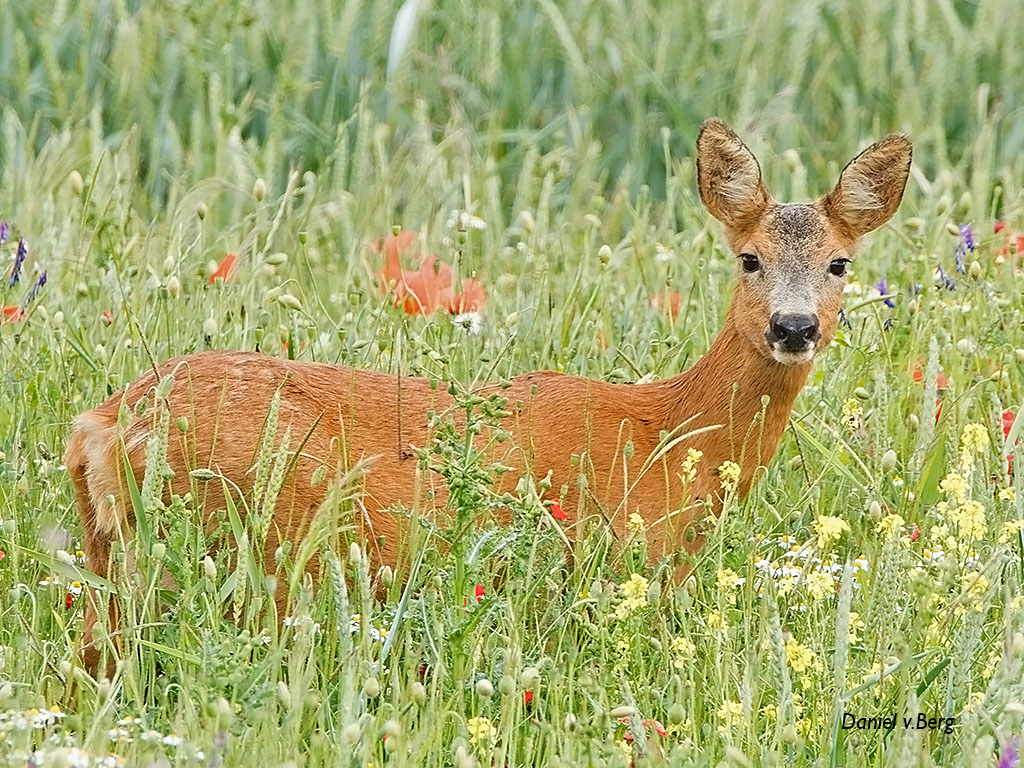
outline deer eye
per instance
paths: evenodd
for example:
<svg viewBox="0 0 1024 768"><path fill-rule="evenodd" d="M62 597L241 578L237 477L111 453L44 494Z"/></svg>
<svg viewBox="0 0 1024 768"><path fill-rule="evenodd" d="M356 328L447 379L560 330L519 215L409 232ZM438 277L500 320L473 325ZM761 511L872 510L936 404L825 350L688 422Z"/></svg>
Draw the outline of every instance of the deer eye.
<svg viewBox="0 0 1024 768"><path fill-rule="evenodd" d="M832 260L829 266L829 272L833 275L839 277L845 276L849 260L844 258L838 258Z"/></svg>
<svg viewBox="0 0 1024 768"><path fill-rule="evenodd" d="M758 257L752 254L744 253L739 256L742 263L743 272L752 273L758 271L760 267L760 265Z"/></svg>

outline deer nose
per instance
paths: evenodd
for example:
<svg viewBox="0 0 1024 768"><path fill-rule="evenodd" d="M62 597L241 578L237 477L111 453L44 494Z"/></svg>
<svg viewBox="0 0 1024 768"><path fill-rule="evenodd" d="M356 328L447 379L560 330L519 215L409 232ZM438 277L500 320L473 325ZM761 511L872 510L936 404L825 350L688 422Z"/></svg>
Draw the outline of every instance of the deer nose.
<svg viewBox="0 0 1024 768"><path fill-rule="evenodd" d="M773 340L789 351L798 352L806 349L820 338L818 316L808 314L786 314L774 313L770 319L770 329Z"/></svg>

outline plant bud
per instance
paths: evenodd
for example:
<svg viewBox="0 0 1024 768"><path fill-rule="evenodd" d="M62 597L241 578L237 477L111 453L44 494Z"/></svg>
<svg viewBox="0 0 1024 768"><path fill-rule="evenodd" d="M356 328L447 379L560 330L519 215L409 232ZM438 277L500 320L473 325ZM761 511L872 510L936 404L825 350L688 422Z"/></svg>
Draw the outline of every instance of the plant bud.
<svg viewBox="0 0 1024 768"><path fill-rule="evenodd" d="M421 682L417 681L411 684L410 689L410 693L413 700L418 706L422 706L426 700L426 690L424 686Z"/></svg>
<svg viewBox="0 0 1024 768"><path fill-rule="evenodd" d="M614 719L625 717L630 717L638 712L634 706L623 705L615 708L609 712L609 716Z"/></svg>
<svg viewBox="0 0 1024 768"><path fill-rule="evenodd" d="M565 717L563 722L563 726L564 730L571 732L575 730L577 725L577 720L576 716L572 713L568 713Z"/></svg>
<svg viewBox="0 0 1024 768"><path fill-rule="evenodd" d="M253 188L253 195L258 202L262 202L266 196L267 192L267 186L265 181L261 178L257 178L254 183Z"/></svg>
<svg viewBox="0 0 1024 768"><path fill-rule="evenodd" d="M492 684L488 678L482 678L476 682L475 689L478 696L485 699L489 699L494 693L494 689Z"/></svg>
<svg viewBox="0 0 1024 768"><path fill-rule="evenodd" d="M208 213L208 205L204 202L199 202L196 207L196 215L201 221L205 219Z"/></svg>
<svg viewBox="0 0 1024 768"><path fill-rule="evenodd" d="M176 418L175 422L177 429L182 433L187 433L189 425L187 418L183 416Z"/></svg>
<svg viewBox="0 0 1024 768"><path fill-rule="evenodd" d="M872 397L866 388L859 386L855 388L853 395L857 398L861 400L868 400Z"/></svg>
<svg viewBox="0 0 1024 768"><path fill-rule="evenodd" d="M205 322L203 326L203 332L204 336L212 338L218 334L218 324L215 318L211 316Z"/></svg>
<svg viewBox="0 0 1024 768"><path fill-rule="evenodd" d="M668 719L671 724L678 725L684 721L685 717L685 710L681 703L676 702L669 707L668 714Z"/></svg>
<svg viewBox="0 0 1024 768"><path fill-rule="evenodd" d="M375 699L381 694L381 687L379 681L374 677L368 677L364 683L363 688L363 692L368 698Z"/></svg>
<svg viewBox="0 0 1024 768"><path fill-rule="evenodd" d="M266 259L266 263L275 266L279 266L285 264L288 258L286 253L281 252L276 252L269 255Z"/></svg>
<svg viewBox="0 0 1024 768"><path fill-rule="evenodd" d="M503 696L510 696L514 694L515 690L515 680L509 675L504 675L499 682L499 690Z"/></svg>
<svg viewBox="0 0 1024 768"><path fill-rule="evenodd" d="M166 545L162 542L156 542L152 545L151 552L151 556L156 560L163 560L166 554Z"/></svg>
<svg viewBox="0 0 1024 768"><path fill-rule="evenodd" d="M394 575L391 566L385 565L381 570L379 575L381 582L385 588L390 588L394 582Z"/></svg>
<svg viewBox="0 0 1024 768"><path fill-rule="evenodd" d="M81 195L84 189L84 183L82 175L77 170L73 170L69 175L68 181L73 195L77 197Z"/></svg>
<svg viewBox="0 0 1024 768"><path fill-rule="evenodd" d="M981 277L982 269L979 261L973 260L969 266L969 275L972 279L977 280Z"/></svg>
<svg viewBox="0 0 1024 768"><path fill-rule="evenodd" d="M889 472L894 468L897 462L897 454L893 449L889 449L883 455L881 461L881 465L884 472Z"/></svg>
<svg viewBox="0 0 1024 768"><path fill-rule="evenodd" d="M55 329L59 329L63 327L65 317L62 311L58 310L58 311L54 313L52 320L52 324Z"/></svg>
<svg viewBox="0 0 1024 768"><path fill-rule="evenodd" d="M203 558L203 568L205 577L212 582L216 582L217 578L217 570L216 565L211 556L208 555Z"/></svg>
<svg viewBox="0 0 1024 768"><path fill-rule="evenodd" d="M178 277L172 275L167 281L166 287L171 298L175 299L179 298L181 285Z"/></svg>
<svg viewBox="0 0 1024 768"><path fill-rule="evenodd" d="M294 311L300 311L302 307L300 300L290 293L286 293L278 296L278 302L283 306Z"/></svg>
<svg viewBox="0 0 1024 768"><path fill-rule="evenodd" d="M291 694L287 684L283 681L279 681L276 688L278 697L280 700L286 707L291 705Z"/></svg>
<svg viewBox="0 0 1024 768"><path fill-rule="evenodd" d="M606 265L609 263L612 252L610 247L606 244L603 244L599 250L598 255L599 260L602 265Z"/></svg>

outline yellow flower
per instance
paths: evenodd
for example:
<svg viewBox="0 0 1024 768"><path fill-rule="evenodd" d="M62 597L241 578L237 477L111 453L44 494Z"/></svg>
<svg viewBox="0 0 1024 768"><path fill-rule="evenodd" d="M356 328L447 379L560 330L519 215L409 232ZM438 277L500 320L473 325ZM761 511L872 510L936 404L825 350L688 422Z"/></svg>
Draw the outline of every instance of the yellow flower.
<svg viewBox="0 0 1024 768"><path fill-rule="evenodd" d="M1021 533L1024 532L1024 519L1016 519L1008 522L1004 524L1000 532L999 539L999 543L1004 543L1012 541L1018 541Z"/></svg>
<svg viewBox="0 0 1024 768"><path fill-rule="evenodd" d="M985 698L985 693L976 691L971 693L964 707L964 712L971 713L978 711Z"/></svg>
<svg viewBox="0 0 1024 768"><path fill-rule="evenodd" d="M619 585L619 590L623 596L623 600L616 608L613 616L617 619L623 619L631 613L647 604L647 593L649 586L648 580L639 574L633 573L629 580Z"/></svg>
<svg viewBox="0 0 1024 768"><path fill-rule="evenodd" d="M708 627L712 630L724 630L727 626L723 616L718 610L713 610L708 613L706 621Z"/></svg>
<svg viewBox="0 0 1024 768"><path fill-rule="evenodd" d="M999 491L998 498L1001 500L1006 501L1012 504L1016 502L1016 493L1014 487L1008 487Z"/></svg>
<svg viewBox="0 0 1024 768"><path fill-rule="evenodd" d="M693 657L696 650L695 645L688 639L684 637L675 637L670 644L670 651L673 653L672 666L678 670L684 670L688 660Z"/></svg>
<svg viewBox="0 0 1024 768"><path fill-rule="evenodd" d="M848 634L848 639L850 644L855 644L859 642L860 638L859 633L866 627L858 612L850 611L849 615Z"/></svg>
<svg viewBox="0 0 1024 768"><path fill-rule="evenodd" d="M727 493L735 491L740 478L740 467L735 462L729 461L725 461L718 469L722 489Z"/></svg>
<svg viewBox="0 0 1024 768"><path fill-rule="evenodd" d="M627 523L627 531L631 534L638 534L644 531L645 527L645 522L642 516L635 512L630 514Z"/></svg>
<svg viewBox="0 0 1024 768"><path fill-rule="evenodd" d="M785 648L787 661L794 672L801 676L813 667L815 660L814 652L808 647L791 638L786 644Z"/></svg>
<svg viewBox="0 0 1024 768"><path fill-rule="evenodd" d="M987 578L979 572L975 574L969 574L965 577L966 585L965 595L970 599L973 608L980 611L985 609L983 601L989 586L989 582Z"/></svg>
<svg viewBox="0 0 1024 768"><path fill-rule="evenodd" d="M970 538L979 538L985 534L987 530L984 508L981 503L973 500L967 500L960 507L951 514L952 522L959 527L960 535Z"/></svg>
<svg viewBox="0 0 1024 768"><path fill-rule="evenodd" d="M856 431L863 426L863 409L858 400L849 397L843 404L842 409L843 421L851 431Z"/></svg>
<svg viewBox="0 0 1024 768"><path fill-rule="evenodd" d="M729 592L734 590L745 582L745 579L741 579L736 572L731 569L717 569L716 574L717 588L723 592Z"/></svg>
<svg viewBox="0 0 1024 768"><path fill-rule="evenodd" d="M691 447L687 451L687 455L681 465L682 475L685 482L689 483L693 482L696 476L696 466L704 454L701 451Z"/></svg>
<svg viewBox="0 0 1024 768"><path fill-rule="evenodd" d="M981 453L989 444L989 435L987 430L982 424L974 423L966 426L962 434L961 439L962 447L974 453Z"/></svg>
<svg viewBox="0 0 1024 768"><path fill-rule="evenodd" d="M883 517L876 527L877 532L883 535L883 537L887 537L897 532L902 531L906 524L904 519L899 515L894 513Z"/></svg>
<svg viewBox="0 0 1024 768"><path fill-rule="evenodd" d="M475 746L482 743L489 744L495 733L495 729L491 721L485 717L475 717L468 720L467 727L471 743Z"/></svg>
<svg viewBox="0 0 1024 768"><path fill-rule="evenodd" d="M815 530L817 534L819 546L823 549L828 549L834 542L838 541L842 534L851 530L847 522L841 518L833 516L821 515L816 518L814 525Z"/></svg>
<svg viewBox="0 0 1024 768"><path fill-rule="evenodd" d="M966 496L967 487L964 477L960 474L954 471L947 474L940 484L941 490L958 502L962 503Z"/></svg>
<svg viewBox="0 0 1024 768"><path fill-rule="evenodd" d="M743 706L740 702L734 701L724 701L717 713L720 721L718 728L719 732L725 734L740 727L743 722Z"/></svg>
<svg viewBox="0 0 1024 768"><path fill-rule="evenodd" d="M812 598L816 600L836 594L836 587L833 577L828 573L821 571L815 571L806 575L806 583L807 589Z"/></svg>

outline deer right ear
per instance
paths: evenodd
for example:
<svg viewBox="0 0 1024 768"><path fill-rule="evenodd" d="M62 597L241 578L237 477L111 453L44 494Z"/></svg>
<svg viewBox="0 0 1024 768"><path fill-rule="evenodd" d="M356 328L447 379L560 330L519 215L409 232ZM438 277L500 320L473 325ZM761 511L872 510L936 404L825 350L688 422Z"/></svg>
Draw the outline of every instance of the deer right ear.
<svg viewBox="0 0 1024 768"><path fill-rule="evenodd" d="M909 175L912 153L911 141L904 134L893 133L865 150L846 166L834 188L820 201L824 212L854 240L886 223L896 211L901 201Z"/></svg>
<svg viewBox="0 0 1024 768"><path fill-rule="evenodd" d="M762 215L770 200L769 196L762 182L760 168L755 157L732 130L722 121L716 118L708 118L701 126L697 140L697 168L698 186L702 202L710 214L730 229L741 229Z"/></svg>

